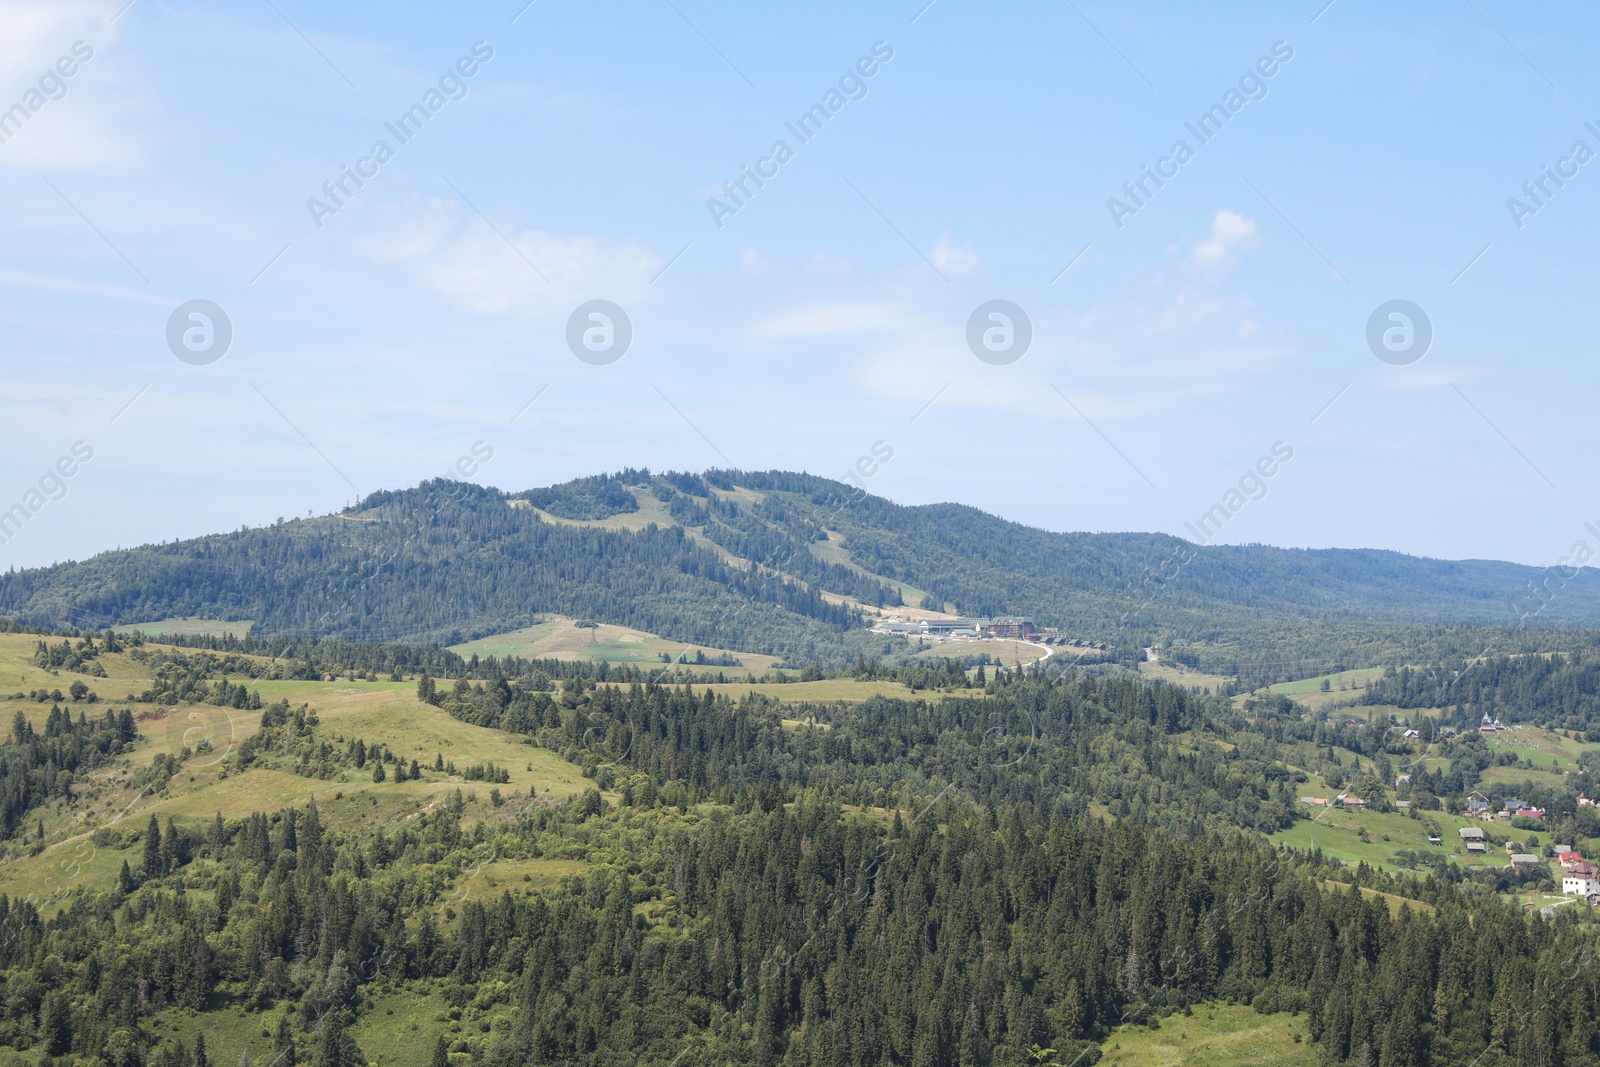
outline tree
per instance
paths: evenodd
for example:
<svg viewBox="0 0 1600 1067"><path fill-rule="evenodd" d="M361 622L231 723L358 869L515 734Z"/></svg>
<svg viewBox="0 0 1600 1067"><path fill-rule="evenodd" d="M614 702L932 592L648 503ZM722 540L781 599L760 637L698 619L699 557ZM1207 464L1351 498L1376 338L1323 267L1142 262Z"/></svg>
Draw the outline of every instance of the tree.
<svg viewBox="0 0 1600 1067"><path fill-rule="evenodd" d="M385 782L387 777L384 764L381 759L374 761L372 780L375 784Z"/></svg>
<svg viewBox="0 0 1600 1067"><path fill-rule="evenodd" d="M295 1067L297 1059L292 1030L287 1015L280 1017L274 1037L274 1049L277 1054L275 1061L285 1067Z"/></svg>
<svg viewBox="0 0 1600 1067"><path fill-rule="evenodd" d="M162 840L161 831L156 816L152 814L148 824L145 836L143 860L143 872L146 880L160 877L165 872L162 865Z"/></svg>
<svg viewBox="0 0 1600 1067"><path fill-rule="evenodd" d="M40 1016L40 1034L44 1049L48 1055L55 1056L66 1055L71 1049L73 1032L70 1005L64 992L57 990L46 995Z"/></svg>
<svg viewBox="0 0 1600 1067"><path fill-rule="evenodd" d="M366 1067L367 1061L354 1039L346 1032L343 1011L335 1011L323 1018L320 1035L313 1061L314 1067Z"/></svg>
<svg viewBox="0 0 1600 1067"><path fill-rule="evenodd" d="M210 1067L203 1032L197 1035L196 1042L191 1060L191 1067Z"/></svg>
<svg viewBox="0 0 1600 1067"><path fill-rule="evenodd" d="M431 1067L449 1067L448 1046L446 1040L442 1034L437 1041L433 1056Z"/></svg>

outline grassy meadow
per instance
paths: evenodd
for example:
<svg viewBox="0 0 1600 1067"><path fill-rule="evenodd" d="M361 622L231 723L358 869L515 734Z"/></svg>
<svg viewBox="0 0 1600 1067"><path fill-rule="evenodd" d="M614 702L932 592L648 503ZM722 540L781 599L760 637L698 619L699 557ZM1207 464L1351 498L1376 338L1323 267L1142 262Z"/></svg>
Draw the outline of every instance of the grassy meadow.
<svg viewBox="0 0 1600 1067"><path fill-rule="evenodd" d="M488 784L428 770L420 781L374 783L368 773L350 770L325 780L262 767L229 776L223 763L230 751L258 729L260 713L200 704L168 708L134 704L139 737L131 756L86 778L84 795L74 808L55 802L29 816L43 824L44 839L0 864L0 892L35 898L45 912L62 892L77 884L102 884L115 877L124 859L139 863L136 841L152 815L192 823L209 822L218 813L229 819L315 800L329 823L371 830L413 818L459 788L469 802L468 815L488 809ZM394 752L430 768L437 755L461 768L492 761L510 774L510 782L494 787L509 798L565 798L589 787L575 766L508 733L466 724L415 698L415 683L337 681L263 681L252 685L267 703L281 699L307 704L318 714L320 735L338 746L353 738L386 743ZM54 675L31 664L37 637L0 633L0 691L63 687L79 675ZM105 699L99 704L67 705L92 716L121 701L119 691L144 689L151 677L127 655L104 653L99 658L110 678L84 678ZM134 789L129 780L158 753L179 754L186 746L194 753L160 791ZM42 727L51 703L0 698L0 716L22 711L36 727ZM122 834L110 844L95 845L93 832L108 827Z"/></svg>
<svg viewBox="0 0 1600 1067"><path fill-rule="evenodd" d="M1194 1006L1192 1016L1175 1014L1159 1021L1156 1027L1129 1025L1118 1029L1101 1045L1101 1067L1317 1067L1320 1061L1310 1042L1307 1020L1301 1015L1280 1014L1262 1015L1243 1005L1203 1004Z"/></svg>
<svg viewBox="0 0 1600 1067"><path fill-rule="evenodd" d="M577 627L574 618L551 616L544 621L529 627L452 646L451 650L463 656L513 656L567 660L602 661L643 667L667 665L660 658L664 653L674 660L686 653L691 660L697 652L703 652L709 660L729 653L740 661L741 667L687 666L702 672L750 671L759 675L775 668L778 658L755 653L737 652L664 639L644 631L602 623L595 628Z"/></svg>

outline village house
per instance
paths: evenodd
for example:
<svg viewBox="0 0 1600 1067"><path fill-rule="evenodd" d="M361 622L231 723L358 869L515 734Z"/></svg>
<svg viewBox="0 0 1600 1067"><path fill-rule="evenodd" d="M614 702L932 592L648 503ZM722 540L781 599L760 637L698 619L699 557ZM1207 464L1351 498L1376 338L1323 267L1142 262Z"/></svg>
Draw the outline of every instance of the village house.
<svg viewBox="0 0 1600 1067"><path fill-rule="evenodd" d="M1482 829L1474 827L1461 828L1458 832L1461 840L1469 842L1474 841L1483 841L1485 834Z"/></svg>
<svg viewBox="0 0 1600 1067"><path fill-rule="evenodd" d="M1521 853L1517 853L1510 856L1510 866L1514 868L1520 867L1535 866L1539 865L1539 859L1536 855Z"/></svg>
<svg viewBox="0 0 1600 1067"><path fill-rule="evenodd" d="M1600 880L1590 876L1581 876L1567 873L1562 880L1562 895L1589 897L1600 894Z"/></svg>

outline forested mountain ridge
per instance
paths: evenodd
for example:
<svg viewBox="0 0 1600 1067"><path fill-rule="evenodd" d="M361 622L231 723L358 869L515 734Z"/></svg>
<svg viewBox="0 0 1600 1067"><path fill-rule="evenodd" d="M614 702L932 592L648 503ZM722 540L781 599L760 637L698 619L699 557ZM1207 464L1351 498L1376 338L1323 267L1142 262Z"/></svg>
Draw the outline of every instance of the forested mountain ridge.
<svg viewBox="0 0 1600 1067"><path fill-rule="evenodd" d="M1382 661L1374 642L1391 651L1433 642L1441 653L1482 648L1483 635L1455 633L1462 626L1515 627L1530 584L1546 581L1547 571L1502 562L1433 560L1374 550L1299 550L1257 546L1199 546L1162 534L1052 533L955 504L903 506L832 480L785 472L709 471L699 475L631 470L520 493L436 480L410 490L376 492L343 513L159 545L149 545L0 577L0 611L32 624L94 627L189 615L254 620L257 635L307 634L363 640L400 638L450 640L513 629L544 611L586 617L709 645L779 654L794 663L847 661L862 652L893 656L904 645L864 633L863 619L840 595L866 605L895 606L904 594L960 615L1022 614L1085 638L1135 650L1153 641L1211 647L1210 655L1178 652L1199 665L1280 663L1293 657L1309 623L1321 629L1306 648L1350 664ZM1586 571L1564 582L1528 626L1600 626L1600 584ZM644 503L657 521L629 524Z"/></svg>

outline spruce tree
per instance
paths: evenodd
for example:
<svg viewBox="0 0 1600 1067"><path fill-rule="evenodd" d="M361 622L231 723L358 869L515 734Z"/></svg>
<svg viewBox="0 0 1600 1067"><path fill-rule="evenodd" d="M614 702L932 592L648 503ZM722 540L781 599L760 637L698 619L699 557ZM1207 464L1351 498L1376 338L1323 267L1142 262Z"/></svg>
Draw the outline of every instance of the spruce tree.
<svg viewBox="0 0 1600 1067"><path fill-rule="evenodd" d="M157 818L152 813L146 830L143 860L143 872L146 880L160 877L164 872L162 865L162 845L161 832Z"/></svg>

